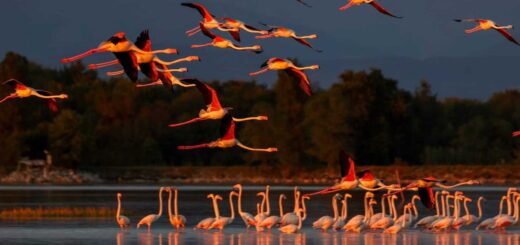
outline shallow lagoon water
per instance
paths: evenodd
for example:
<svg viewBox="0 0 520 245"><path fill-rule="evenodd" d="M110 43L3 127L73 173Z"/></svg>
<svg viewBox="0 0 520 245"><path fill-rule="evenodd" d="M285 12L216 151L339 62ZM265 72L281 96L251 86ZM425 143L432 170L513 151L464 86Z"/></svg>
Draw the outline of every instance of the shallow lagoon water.
<svg viewBox="0 0 520 245"><path fill-rule="evenodd" d="M0 241L4 244L365 244L510 244L515 245L520 244L520 229L516 226L504 233L474 231L474 226L462 228L460 232L434 233L412 229L396 235L384 235L379 232L369 231L358 234L335 232L324 233L310 229L312 221L324 215L331 215L331 195L314 197L307 204L309 215L300 234L281 234L275 229L270 232L257 232L253 229L247 231L238 215L235 222L223 231L196 231L191 228L202 219L213 215L210 199L205 198L208 193L217 193L224 196L231 190L231 186L179 186L179 212L188 218L188 228L178 232L172 229L168 219L166 206L162 218L154 224L150 233L144 228L138 230L134 227L138 220L148 214L158 212L158 186L142 185L100 185L96 186L0 186L0 208L25 207L116 207L115 193L119 191L123 193L123 213L131 219L132 225L131 229L122 231L117 227L114 218L102 218L98 219L76 218L29 220L0 220ZM497 215L499 197L505 193L507 187L491 187L479 186L460 188L465 194L476 201L481 194L488 200L483 203L485 218ZM278 195L283 192L289 197L284 203L284 211L293 211L292 186L272 186L270 198L272 213L278 215ZM256 209L256 203L262 200L255 194L264 187L255 186L244 188L243 209L251 213ZM363 212L362 191L352 191L353 199L349 201L349 217ZM230 216L228 198L218 204L222 215ZM434 214L435 211L427 210L419 206L421 216ZM470 211L476 214L476 203L470 203ZM303 187L304 192L318 189L322 187ZM164 193L164 204L167 205L167 193ZM408 201L412 192L406 194ZM377 199L381 196L378 192Z"/></svg>

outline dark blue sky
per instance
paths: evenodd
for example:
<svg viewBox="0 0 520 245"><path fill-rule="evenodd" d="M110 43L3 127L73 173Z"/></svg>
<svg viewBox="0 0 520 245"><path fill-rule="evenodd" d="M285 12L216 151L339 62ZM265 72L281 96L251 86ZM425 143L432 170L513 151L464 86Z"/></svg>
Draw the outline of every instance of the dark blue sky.
<svg viewBox="0 0 520 245"><path fill-rule="evenodd" d="M285 39L256 40L250 35L244 34L242 45L261 44L266 52L260 55L217 49L213 47L195 50L189 48L190 44L208 42L202 34L189 38L183 32L195 26L201 18L195 10L180 6L181 1L144 1L128 0L122 1L18 0L3 2L0 11L0 26L3 33L0 43L0 54L10 51L15 51L49 67L60 68L60 58L77 54L95 46L116 32L124 31L132 41L142 29L150 29L154 49L172 47L180 49L183 55L199 55L204 59L202 63L187 64L191 71L186 76L208 79L248 79L247 73L256 70L265 59L273 56L298 58L304 65L321 64L322 70L308 72L312 80L324 88L336 80L340 72L347 69L366 69L370 67L380 67L386 75L400 81L400 87L412 90L418 85L420 79L428 80L441 97L456 96L475 98L486 98L494 92L509 88L516 88L519 81L516 65L520 60L520 48L508 42L493 30L467 35L462 31L473 26L469 24L454 23L451 19L476 17L493 19L499 24L511 24L520 26L520 1L510 0L468 0L446 1L416 0L382 0L381 4L397 15L404 16L404 20L383 16L366 4L343 12L337 10L347 1L329 1L307 0L314 8L308 8L292 0L225 0L199 1L207 6L215 15L234 17L258 27L257 21L289 27L302 34L317 33L319 38L311 41L318 48L323 49L324 53L317 53L291 40ZM85 64L113 59L111 55L98 55L85 59ZM275 78L275 73L260 75L258 81L270 84ZM520 31L512 30L514 36L520 40ZM169 60L169 56L162 56L164 60Z"/></svg>

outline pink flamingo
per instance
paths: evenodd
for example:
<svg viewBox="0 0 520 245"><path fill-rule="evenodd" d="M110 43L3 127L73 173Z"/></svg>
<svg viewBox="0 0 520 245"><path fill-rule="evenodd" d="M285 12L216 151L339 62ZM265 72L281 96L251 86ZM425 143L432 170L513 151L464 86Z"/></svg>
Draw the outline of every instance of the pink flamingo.
<svg viewBox="0 0 520 245"><path fill-rule="evenodd" d="M373 7L378 11L383 14L396 18L402 18L391 13L384 8L379 3L374 0L350 0L347 4L339 8L339 10L343 11L355 5L368 4L369 4Z"/></svg>
<svg viewBox="0 0 520 245"><path fill-rule="evenodd" d="M254 37L257 39L260 39L275 38L279 37L284 38L291 38L295 40L301 44L313 49L318 52L322 52L322 50L316 49L305 39L315 39L318 37L316 34L312 34L303 36L298 36L294 30L285 27L279 26L274 26L262 23L261 24L263 25L270 28L267 32L266 34Z"/></svg>
<svg viewBox="0 0 520 245"><path fill-rule="evenodd" d="M208 43L202 44L194 44L190 47L195 48L199 48L203 47L212 46L219 48L229 48L240 51L251 51L257 54L263 52L261 45L247 46L242 47L235 44L229 40L215 34L206 29L202 23L200 23L200 28L204 35L212 39L212 41Z"/></svg>
<svg viewBox="0 0 520 245"><path fill-rule="evenodd" d="M203 17L203 21L201 22L202 26L206 29L217 29L221 31L227 32L230 31L225 25L217 21L215 17L201 4L195 3L181 3L182 6L184 6L196 9L201 15ZM196 27L185 32L190 37L197 33L201 31L203 29L199 26ZM236 36L231 33L229 33L233 35L232 36L236 41L240 41L240 39L235 38Z"/></svg>
<svg viewBox="0 0 520 245"><path fill-rule="evenodd" d="M57 102L56 104L56 99L67 99L69 95L65 94L53 95L48 91L35 89L27 86L15 79L10 79L2 83L3 85L7 85L14 89L14 92L0 100L0 104L7 100L15 98L26 98L32 96L39 97L39 98L47 100L48 107L54 112L58 111Z"/></svg>
<svg viewBox="0 0 520 245"><path fill-rule="evenodd" d="M497 31L504 37L510 41L517 45L520 45L506 29L512 29L513 27L512 25L502 26L497 26L495 22L491 20L487 19L456 19L453 21L460 22L475 22L479 24L475 27L471 29L467 30L465 30L465 33L470 34L477 31L484 30L488 30L493 29Z"/></svg>
<svg viewBox="0 0 520 245"><path fill-rule="evenodd" d="M220 18L225 21L222 24L232 36L236 41L240 42L240 29L250 33L267 34L268 32L264 30L261 30L245 23L239 20L227 17L223 17L225 18Z"/></svg>

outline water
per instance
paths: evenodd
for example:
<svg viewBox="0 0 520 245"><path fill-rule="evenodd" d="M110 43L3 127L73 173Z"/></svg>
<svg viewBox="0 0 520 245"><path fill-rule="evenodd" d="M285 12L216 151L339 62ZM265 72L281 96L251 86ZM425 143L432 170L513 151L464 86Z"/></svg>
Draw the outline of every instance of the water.
<svg viewBox="0 0 520 245"><path fill-rule="evenodd" d="M122 232L117 226L113 217L92 219L86 218L74 218L31 220L0 220L0 244L184 244L188 243L199 244L359 244L367 243L380 244L509 244L516 245L520 244L520 229L516 226L504 233L474 231L474 226L462 228L460 232L434 233L410 229L395 235L385 235L378 232L369 231L358 234L335 232L324 233L310 229L312 221L322 216L332 214L330 196L318 196L307 202L308 217L300 234L281 234L275 229L270 232L257 232L253 229L247 232L239 216L223 232L213 231L196 231L191 229L198 221L213 215L210 199L206 198L207 194L214 193L222 195L224 199L219 205L222 216L230 216L227 193L231 190L231 186L179 186L179 212L188 218L188 228L177 232L171 228L167 216L167 207L161 219L154 223L150 233L145 229L138 230L134 228L138 220L148 214L156 213L158 208L157 186L126 186L100 186L0 186L0 209L18 207L116 207L115 194L119 191L123 193L123 213L131 219L132 228ZM468 187L462 189L466 195L476 201L481 194L488 200L483 203L484 218L497 215L499 198L505 193L507 187ZM278 195L283 192L289 198L283 203L285 211L293 211L292 187L271 187L271 204L272 214L278 214ZM262 200L255 194L264 187L245 187L242 206L244 210L252 213L256 212L256 203ZM353 199L349 200L348 213L351 216L361 213L363 208L362 198L364 192L352 191ZM435 214L419 206L420 216ZM471 213L476 213L476 203L469 203ZM321 187L304 187L304 193ZM164 205L168 195L164 192ZM408 201L412 193L407 193ZM380 202L378 193L376 200Z"/></svg>

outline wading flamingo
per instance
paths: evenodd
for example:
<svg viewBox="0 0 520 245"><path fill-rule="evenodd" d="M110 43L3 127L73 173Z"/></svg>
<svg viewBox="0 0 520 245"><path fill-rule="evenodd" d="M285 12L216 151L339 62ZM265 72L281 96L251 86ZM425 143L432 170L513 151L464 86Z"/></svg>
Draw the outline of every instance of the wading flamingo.
<svg viewBox="0 0 520 245"><path fill-rule="evenodd" d="M240 31L241 29L247 32L252 33L263 34L267 34L268 32L269 31L261 30L250 25L248 25L241 21L236 19L225 17L224 18L220 18L224 21L222 24L227 30L225 31L229 32L236 41L240 42Z"/></svg>
<svg viewBox="0 0 520 245"><path fill-rule="evenodd" d="M191 48L199 48L203 47L212 46L225 49L225 48L229 48L240 51L251 51L257 54L263 52L262 48L260 45L248 46L239 46L235 44L229 40L215 34L211 32L204 27L202 23L200 25L200 29L201 29L204 35L212 39L212 41L208 43L202 44L195 44L191 45Z"/></svg>
<svg viewBox="0 0 520 245"><path fill-rule="evenodd" d="M431 225L430 229L437 232L441 231L445 231L451 228L452 224L458 220L458 210L459 206L458 204L461 197L461 196L447 194L445 200L446 198L446 217L444 217L436 221ZM449 199L453 199L454 203L453 216L451 215L450 210Z"/></svg>
<svg viewBox="0 0 520 245"><path fill-rule="evenodd" d="M221 216L216 219L210 226L209 229L216 229L223 230L225 227L226 226L232 223L235 217L235 214L233 202L233 196L238 196L238 193L234 191L231 191L229 195L229 203L231 211L231 216L229 217L223 217Z"/></svg>
<svg viewBox="0 0 520 245"><path fill-rule="evenodd" d="M58 111L57 102L56 104L56 99L67 99L69 95L65 94L53 95L48 91L35 89L27 86L15 79L9 79L2 83L3 85L7 85L14 89L14 92L0 100L0 104L7 100L15 98L26 98L32 96L47 100L47 104L51 111L56 112Z"/></svg>
<svg viewBox="0 0 520 245"><path fill-rule="evenodd" d="M285 27L277 26L273 26L262 23L261 24L263 25L270 28L267 32L266 34L257 36L254 38L258 39L279 38L291 38L295 40L301 44L313 49L318 52L322 52L322 50L315 49L306 39L315 39L318 37L316 34L312 34L303 36L298 36L294 30Z"/></svg>
<svg viewBox="0 0 520 245"><path fill-rule="evenodd" d="M382 232L385 234L396 234L406 227L406 220L404 219L403 218L402 222L398 223L397 222L395 223L391 226L387 228ZM411 207L409 204L404 206L404 213L403 215L409 214ZM409 217L411 217L410 215Z"/></svg>
<svg viewBox="0 0 520 245"><path fill-rule="evenodd" d="M396 18L403 18L393 14L388 11L377 2L374 0L350 0L347 4L339 8L339 10L343 11L355 5L368 4L369 4L373 7L378 11L383 14Z"/></svg>
<svg viewBox="0 0 520 245"><path fill-rule="evenodd" d="M243 212L242 207L242 190L243 188L241 184L237 184L233 186L234 191L238 191L238 212L245 224L247 229L249 229L250 226L256 226L256 222L253 215L249 213L245 212Z"/></svg>
<svg viewBox="0 0 520 245"><path fill-rule="evenodd" d="M273 215L268 217L261 221L258 225L260 227L265 227L269 229L269 230L274 226L280 223L281 219L282 216L283 218L283 203L282 205L283 199L287 199L286 198L284 194L280 194L279 199L278 206L279 204L279 212L280 216ZM304 209L303 208L305 214L305 207Z"/></svg>
<svg viewBox="0 0 520 245"><path fill-rule="evenodd" d="M196 9L200 14L203 18L203 21L201 22L202 26L206 29L217 29L225 32L229 31L229 29L225 27L223 23L218 22L214 16L201 4L195 3L181 3L182 6L184 6ZM196 27L185 32L188 36L192 36L197 33L201 31L200 25ZM235 38L234 34L233 36L232 34L233 38ZM240 41L239 39L235 41Z"/></svg>
<svg viewBox="0 0 520 245"><path fill-rule="evenodd" d="M473 200L462 195L463 205L465 209L466 215L461 217L460 216L461 208L459 204L458 212L460 212L455 216L457 216L457 220L453 222L452 226L451 228L455 230L459 230L461 227L466 225L466 221L464 218L465 216L469 216L469 211L467 205L467 203L472 201Z"/></svg>
<svg viewBox="0 0 520 245"><path fill-rule="evenodd" d="M177 188L168 187L167 189L166 187L166 191L169 192L168 206L168 210L169 218L170 222L175 229L184 228L186 225L186 217L182 215L178 214L178 202L177 204L178 196L178 192ZM171 207L172 196L172 192L173 192L174 198L174 214L172 214Z"/></svg>
<svg viewBox="0 0 520 245"><path fill-rule="evenodd" d="M370 214L369 213L369 204L374 195L372 192L366 192L364 198L364 215L357 215L351 218L342 228L343 230L348 231L354 231L365 225L365 220L369 219Z"/></svg>
<svg viewBox="0 0 520 245"><path fill-rule="evenodd" d="M209 228L214 221L220 217L217 200L218 201L222 200L222 197L219 195L210 194L206 197L208 198L212 198L212 203L215 217L209 217L204 219L197 224L194 229L209 229Z"/></svg>
<svg viewBox="0 0 520 245"><path fill-rule="evenodd" d="M470 224L476 223L480 221L482 217L482 211L481 202L486 200L485 198L481 196L478 200L477 203L478 213L478 217L474 215L470 214L466 204L465 205L465 209L466 215L460 218L464 221L464 225L467 226L472 225Z"/></svg>
<svg viewBox="0 0 520 245"><path fill-rule="evenodd" d="M438 197L440 193L441 192L437 191L435 193L434 204L435 202L436 215L427 216L421 219L416 223L414 227L416 228L421 227L419 228L424 228L428 226L440 217L440 209L438 203Z"/></svg>
<svg viewBox="0 0 520 245"><path fill-rule="evenodd" d="M222 118L221 122L220 133L221 137L214 141L207 143L197 145L187 146L178 146L178 150L188 150L204 148L230 148L236 146L244 149L249 151L270 152L275 152L279 150L273 147L267 148L253 148L243 145L235 136L235 123L231 115L228 113Z"/></svg>
<svg viewBox="0 0 520 245"><path fill-rule="evenodd" d="M266 193L264 192L259 192L258 191L257 196L262 196L262 201L261 203L259 213L257 210L257 213L254 218L257 224L258 224L266 218L269 217L266 215L266 211L265 213L264 208L266 204Z"/></svg>
<svg viewBox="0 0 520 245"><path fill-rule="evenodd" d="M128 217L121 215L120 216L121 208L121 199L122 195L121 193L117 193L117 197L118 205L116 215L116 220L121 229L129 227L130 223L130 219Z"/></svg>
<svg viewBox="0 0 520 245"><path fill-rule="evenodd" d="M60 61L63 63L68 63L85 57L97 53L108 52L112 52L116 56L117 62L123 66L124 71L127 75L133 82L137 82L138 76L139 67L135 53L144 54L151 54L151 55L159 53L170 54L178 54L177 50L170 48L161 50L151 51L145 51L139 48L127 39L124 32L120 32L115 34L106 41L102 42L98 47L90 50L86 52L69 58L65 58ZM103 63L108 64L114 63L114 61Z"/></svg>
<svg viewBox="0 0 520 245"><path fill-rule="evenodd" d="M161 217L163 209L162 198L162 192L164 191L164 187L161 187L159 191L159 212L156 214L152 214L148 215L141 219L137 225L138 230L139 229L141 225L146 225L148 226L148 230L149 232L152 224L152 223L156 221Z"/></svg>
<svg viewBox="0 0 520 245"><path fill-rule="evenodd" d="M293 212L284 214L282 217L281 224L281 226L284 226L290 224L294 224L294 225L298 224L298 213L297 213L300 208L300 194L301 196L300 190L299 192L296 186L294 188L294 207Z"/></svg>
<svg viewBox="0 0 520 245"><path fill-rule="evenodd" d="M328 216L323 216L314 222L313 223L312 227L315 229L320 229L323 231L321 232L325 232L331 227L332 227L337 220L338 218L338 212L337 201L342 199L342 196L339 194L335 194L332 198L332 205L334 217Z"/></svg>
<svg viewBox="0 0 520 245"><path fill-rule="evenodd" d="M497 31L503 36L511 42L517 45L520 45L507 30L508 29L513 29L513 25L501 26L497 26L495 22L491 20L487 19L456 19L453 21L460 22L475 22L479 24L475 27L471 29L465 30L465 33L470 34L477 31L484 30L488 30L493 29Z"/></svg>
<svg viewBox="0 0 520 245"><path fill-rule="evenodd" d="M342 202L342 209L341 214L335 222L332 228L334 230L338 230L342 228L345 225L347 217L348 217L348 206L347 199L353 197L349 194L345 194L343 199ZM307 196L302 197L302 203L304 198L311 198Z"/></svg>
<svg viewBox="0 0 520 245"><path fill-rule="evenodd" d="M515 194L513 200L514 208L514 212L513 216L509 215L504 215L495 220L495 223L489 227L490 229L501 230L505 230L505 229L514 225L518 223L519 219L519 208L520 194L516 193Z"/></svg>
<svg viewBox="0 0 520 245"><path fill-rule="evenodd" d="M290 234L299 232L301 230L302 224L302 220L301 213L304 211L301 209L297 209L296 212L298 219L298 223L297 225L293 224L288 224L280 227L279 230L282 233Z"/></svg>
<svg viewBox="0 0 520 245"><path fill-rule="evenodd" d="M310 196L303 196L301 199L301 203L303 210L302 222L303 221L305 221L307 217L307 211L306 207L305 200L310 200Z"/></svg>
<svg viewBox="0 0 520 245"><path fill-rule="evenodd" d="M480 184L480 182L473 180L468 181L449 186L443 184L445 181L440 180L433 177L427 177L415 181L398 191L384 195L390 195L400 193L409 189L413 189L417 188L420 199L424 206L430 209L434 209L435 205L433 190L434 186L438 187L442 189L449 189L464 185L471 185Z"/></svg>
<svg viewBox="0 0 520 245"><path fill-rule="evenodd" d="M196 86L203 98L204 102L206 105L206 109L201 109L197 118L192 119L181 123L171 124L170 123L169 127L177 127L181 126L186 125L200 121L209 120L217 120L221 119L233 109L229 107L222 107L217 94L215 90L210 86L196 79L185 79L186 82L191 85L192 84ZM253 120L260 120L258 121L268 120L268 116L261 116L242 118L234 118L233 116L233 121L238 122Z"/></svg>
<svg viewBox="0 0 520 245"><path fill-rule="evenodd" d="M490 226L494 224L497 219L502 216L503 208L504 201L506 201L506 196L502 196L501 200L499 204L499 212L495 217L484 219L478 226L477 224L476 230L484 229L488 230Z"/></svg>
<svg viewBox="0 0 520 245"><path fill-rule="evenodd" d="M397 196L393 195L394 196L385 197L383 196L381 199L382 212L375 215L371 218L370 227L372 229L385 229L390 226L393 225L395 217L393 219L390 215L386 215L386 210L385 203L386 203L385 199L389 199L388 200L390 204L388 209L391 210L392 206L390 202L391 202L395 201L393 200L390 201L390 198L394 198L395 197L397 200Z"/></svg>

